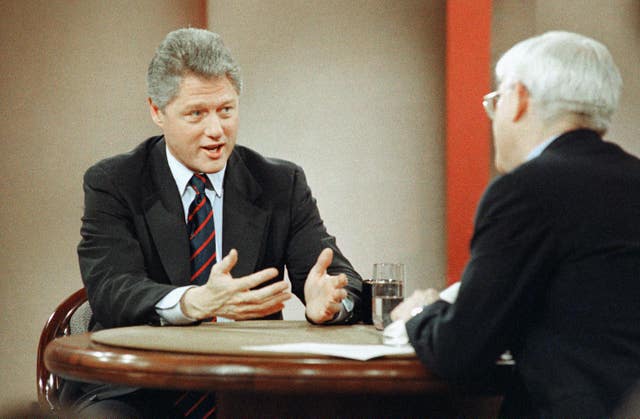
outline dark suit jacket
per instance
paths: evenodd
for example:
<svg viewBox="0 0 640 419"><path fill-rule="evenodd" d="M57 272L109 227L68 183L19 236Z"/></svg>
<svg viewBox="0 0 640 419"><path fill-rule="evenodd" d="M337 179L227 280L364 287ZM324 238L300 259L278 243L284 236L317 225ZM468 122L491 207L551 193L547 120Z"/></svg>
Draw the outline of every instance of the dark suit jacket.
<svg viewBox="0 0 640 419"><path fill-rule="evenodd" d="M604 141L593 131L578 130L562 135L539 156L497 179L490 185L479 204L471 246L471 256L463 274L458 299L453 305L440 301L426 307L422 313L409 320L406 325L410 340L421 360L438 375L460 382L472 382L483 376L490 376L490 370L501 353L510 348L516 362L515 372L508 386L502 414L512 417L603 417L610 413L624 395L640 377L640 203L640 161L613 144Z"/></svg>
<svg viewBox="0 0 640 419"><path fill-rule="evenodd" d="M169 292L179 286L188 285L190 274L188 238L181 199L167 163L164 138L151 137L130 152L101 161L87 171L84 178L85 206L78 252L82 277L94 315L95 330L141 324L159 324L160 320L154 305ZM344 322L356 322L360 316L362 280L336 246L335 238L328 235L301 168L289 162L266 158L245 147L236 146L228 162L224 180L223 225L223 255L236 248L240 257L231 274L237 278L268 267L278 268L279 276L270 282L281 280L286 266L293 293L304 302L304 281L322 249L329 247L334 251L333 261L328 270L330 274L345 273L349 279L346 289L355 305L353 315ZM109 385L87 384L64 381L60 402L81 409L94 401L128 394L137 389ZM281 312L267 318L282 319Z"/></svg>
<svg viewBox="0 0 640 419"><path fill-rule="evenodd" d="M181 200L167 162L163 137L152 137L130 152L101 161L86 172L84 180L85 206L81 232L82 236L78 249L82 277L98 327L114 327L141 324L158 324L160 320L154 305L171 290L188 284L190 273L188 239ZM304 302L304 281L322 249L329 246L334 252L334 261L328 270L330 274L345 273L349 281L346 288L357 308L360 304L361 279L338 249L334 238L327 233L301 168L289 162L266 158L245 147L236 146L228 162L224 183L223 224L223 255L233 248L238 249L239 259L232 272L233 276L240 277L268 267L276 267L280 275L272 281L282 280L285 265L295 294ZM281 318L280 312L269 318Z"/></svg>

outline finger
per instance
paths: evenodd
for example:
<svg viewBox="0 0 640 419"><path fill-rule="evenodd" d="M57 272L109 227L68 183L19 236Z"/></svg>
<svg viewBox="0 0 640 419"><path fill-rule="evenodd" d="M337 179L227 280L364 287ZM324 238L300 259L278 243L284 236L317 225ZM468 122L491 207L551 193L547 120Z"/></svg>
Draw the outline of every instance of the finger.
<svg viewBox="0 0 640 419"><path fill-rule="evenodd" d="M404 301L409 303L413 306L422 306L428 304L425 302L427 298L427 290L417 290L412 293L412 295L407 299Z"/></svg>
<svg viewBox="0 0 640 419"><path fill-rule="evenodd" d="M274 278L278 275L278 270L274 268L268 268L244 277L233 280L236 289L241 290L248 290L254 288L259 285L265 282Z"/></svg>
<svg viewBox="0 0 640 419"><path fill-rule="evenodd" d="M233 311L234 315L234 318L241 319L247 319L251 318L262 317L282 310L284 306L285 301L293 296L289 293L284 293L275 295L268 299L257 304L240 304L234 307Z"/></svg>
<svg viewBox="0 0 640 419"><path fill-rule="evenodd" d="M272 305L259 310L255 310L243 312L238 312L234 313L233 320L247 320L259 318L262 318L281 311L285 308L283 302L278 304Z"/></svg>
<svg viewBox="0 0 640 419"><path fill-rule="evenodd" d="M284 281L280 281L258 289L243 292L238 295L238 303L256 303L261 302L274 296L279 295L285 293L291 296L291 294L288 290L288 284Z"/></svg>
<svg viewBox="0 0 640 419"><path fill-rule="evenodd" d="M390 314L391 319L395 321L401 319L405 320L408 319L413 308L422 306L422 304L418 304L411 300L407 300L401 303L392 310Z"/></svg>
<svg viewBox="0 0 640 419"><path fill-rule="evenodd" d="M418 290L413 293L410 298L405 300L414 305L423 304L425 297L424 291Z"/></svg>
<svg viewBox="0 0 640 419"><path fill-rule="evenodd" d="M238 254L235 249L231 249L231 250L221 261L217 263L212 267L210 276L216 274L229 274L230 272L236 264L238 259Z"/></svg>
<svg viewBox="0 0 640 419"><path fill-rule="evenodd" d="M399 319L403 317L404 312L406 311L405 307L408 305L408 301L404 301L406 302L401 303L398 305L393 309L392 310L390 314L390 318L394 321Z"/></svg>
<svg viewBox="0 0 640 419"><path fill-rule="evenodd" d="M424 300L424 304L427 305L432 303L440 299L440 293L436 290L432 288L431 288L426 291Z"/></svg>
<svg viewBox="0 0 640 419"><path fill-rule="evenodd" d="M293 297L293 294L286 292L282 292L284 293L275 294L267 298L259 303L254 305L260 310L263 310L268 307L274 305L283 303Z"/></svg>
<svg viewBox="0 0 640 419"><path fill-rule="evenodd" d="M332 262L333 256L333 251L329 248L325 248L320 254L315 264L312 269L316 274L324 275L324 274Z"/></svg>
<svg viewBox="0 0 640 419"><path fill-rule="evenodd" d="M334 288L342 288L346 286L348 282L347 278L345 274L339 274L339 275L331 277Z"/></svg>
<svg viewBox="0 0 640 419"><path fill-rule="evenodd" d="M242 320L247 319L260 318L282 311L284 308L284 303L280 302L275 304L266 305L262 308L257 309L247 312L240 314Z"/></svg>
<svg viewBox="0 0 640 419"><path fill-rule="evenodd" d="M328 308L331 314L334 314L340 311L342 308L341 299L340 302L329 303Z"/></svg>
<svg viewBox="0 0 640 419"><path fill-rule="evenodd" d="M414 291L409 298L418 300L423 298L423 296L426 291L427 290L418 289Z"/></svg>
<svg viewBox="0 0 640 419"><path fill-rule="evenodd" d="M259 300L254 301L250 301L237 304L238 310L240 312L256 312L265 310L274 305L283 303L293 297L292 293L284 292L283 293L273 294Z"/></svg>
<svg viewBox="0 0 640 419"><path fill-rule="evenodd" d="M332 294L332 301L337 303L341 303L343 299L347 297L347 291L343 289L336 289Z"/></svg>

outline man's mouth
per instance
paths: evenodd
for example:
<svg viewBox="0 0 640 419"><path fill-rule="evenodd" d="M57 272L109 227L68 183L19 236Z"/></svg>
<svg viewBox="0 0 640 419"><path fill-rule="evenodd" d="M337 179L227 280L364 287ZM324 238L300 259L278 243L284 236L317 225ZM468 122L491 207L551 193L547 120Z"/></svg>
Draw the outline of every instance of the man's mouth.
<svg viewBox="0 0 640 419"><path fill-rule="evenodd" d="M215 159L219 158L221 156L223 148L225 144L226 143L218 143L218 144L206 146L202 147L205 152L210 158Z"/></svg>

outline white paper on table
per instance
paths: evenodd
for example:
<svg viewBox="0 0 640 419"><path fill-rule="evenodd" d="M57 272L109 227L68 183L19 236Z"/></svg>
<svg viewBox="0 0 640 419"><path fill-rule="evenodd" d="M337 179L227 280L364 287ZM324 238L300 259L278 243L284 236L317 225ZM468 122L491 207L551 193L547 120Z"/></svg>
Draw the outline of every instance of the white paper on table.
<svg viewBox="0 0 640 419"><path fill-rule="evenodd" d="M242 346L241 349L252 351L289 353L312 354L327 355L363 361L387 355L408 355L415 354L414 350L410 345L396 346L377 345L333 344L310 342L268 345L258 345Z"/></svg>

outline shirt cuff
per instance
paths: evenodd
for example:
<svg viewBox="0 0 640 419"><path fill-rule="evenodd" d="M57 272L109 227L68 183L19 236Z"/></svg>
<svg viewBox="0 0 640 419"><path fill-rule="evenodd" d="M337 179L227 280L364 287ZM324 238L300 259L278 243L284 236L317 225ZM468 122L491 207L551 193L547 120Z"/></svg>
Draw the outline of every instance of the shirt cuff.
<svg viewBox="0 0 640 419"><path fill-rule="evenodd" d="M180 301L185 292L189 289L196 286L183 286L185 287L180 287L173 290L163 297L155 306L156 311L161 319L161 325L184 325L197 322L198 321L187 316L181 311Z"/></svg>

